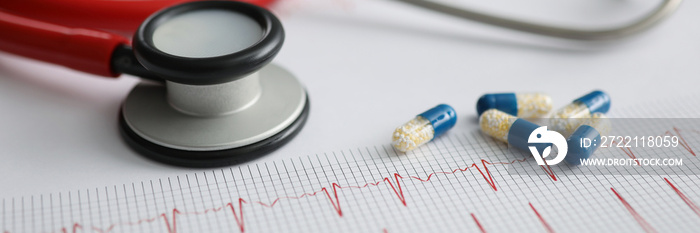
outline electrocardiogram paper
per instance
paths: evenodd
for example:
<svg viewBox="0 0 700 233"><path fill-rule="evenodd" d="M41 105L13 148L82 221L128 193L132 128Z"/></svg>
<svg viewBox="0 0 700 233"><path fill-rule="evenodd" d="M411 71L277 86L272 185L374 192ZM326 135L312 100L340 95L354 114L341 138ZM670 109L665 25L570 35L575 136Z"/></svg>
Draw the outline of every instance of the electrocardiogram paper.
<svg viewBox="0 0 700 233"><path fill-rule="evenodd" d="M509 173L508 166L520 166L532 158L526 156L514 157L506 153L507 146L491 139L476 131L454 129L446 135L408 154L396 153L389 144L346 149L276 161L217 169L125 184L111 185L67 192L41 194L2 199L0 228L4 233L27 232L362 232L499 232L520 231L543 232L643 232L696 232L700 227L700 214L697 175L700 168L693 164L680 168L676 174L634 175L563 175L562 168L557 166L533 170L542 175L521 175ZM669 119L670 124L666 132L681 137L686 145L666 150L667 155L694 161L700 146L700 128L693 125L674 125L677 121ZM645 106L655 111L639 108L627 111L617 110L619 116L694 117L699 112L676 104L660 102ZM604 151L625 158L633 156L622 149L608 148ZM651 157L644 148L633 148L632 155L640 158Z"/></svg>

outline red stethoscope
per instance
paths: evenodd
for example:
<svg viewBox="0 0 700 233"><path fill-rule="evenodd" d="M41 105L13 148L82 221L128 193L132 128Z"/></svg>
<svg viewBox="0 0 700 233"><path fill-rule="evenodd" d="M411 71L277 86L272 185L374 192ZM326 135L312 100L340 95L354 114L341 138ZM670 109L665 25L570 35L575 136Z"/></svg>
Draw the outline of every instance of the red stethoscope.
<svg viewBox="0 0 700 233"><path fill-rule="evenodd" d="M54 1L40 0L24 0L20 1L0 1L0 50L70 67L79 70L104 76L117 76L108 66L110 57L117 45L130 43L122 36L131 37L138 26L150 15L160 9L180 3L189 2L194 0L159 0L95 1L73 0ZM521 31L548 36L582 40L599 40L620 38L641 32L651 27L673 12L683 0L665 0L652 11L643 17L629 24L618 27L592 30L560 27L534 23L501 17L467 9L456 8L439 2L420 0L398 0L412 5L462 18ZM263 7L271 4L275 0L240 0Z"/></svg>
<svg viewBox="0 0 700 233"><path fill-rule="evenodd" d="M120 45L130 45L130 39L134 34L141 23L153 13L164 8L195 0L152 0L102 1L68 0L57 1L39 0L24 0L20 1L0 1L0 50L31 58L65 66L77 70L102 76L115 77L120 75L112 69L112 55ZM241 0L259 6L268 6L276 0Z"/></svg>
<svg viewBox="0 0 700 233"><path fill-rule="evenodd" d="M154 160L182 166L208 167L234 164L256 158L282 146L299 132L308 117L309 107L306 90L292 73L276 65L268 65L281 49L285 35L280 21L264 8L275 0L213 1L170 0L117 0L97 1L75 0L52 1L44 0L23 0L19 1L0 1L0 50L102 76L115 77L123 73L158 81L159 85L139 83L127 96L120 113L120 127L124 140L138 152ZM471 20L536 34L580 40L598 40L620 38L648 29L673 12L683 0L665 0L645 16L627 25L604 29L578 29L531 23L453 7L435 1L417 0L397 0L424 8Z"/></svg>
<svg viewBox="0 0 700 233"><path fill-rule="evenodd" d="M43 0L24 0L20 1L0 1L0 50L102 76L111 77L127 74L157 81L138 83L125 99L120 112L119 125L123 139L135 151L151 159L174 165L192 167L210 167L231 165L254 159L277 149L293 138L302 128L308 116L309 106L305 88L292 73L281 67L270 63L282 47L285 35L281 22L270 12L264 8L275 0L211 1L173 0L109 1L64 0L59 2Z"/></svg>

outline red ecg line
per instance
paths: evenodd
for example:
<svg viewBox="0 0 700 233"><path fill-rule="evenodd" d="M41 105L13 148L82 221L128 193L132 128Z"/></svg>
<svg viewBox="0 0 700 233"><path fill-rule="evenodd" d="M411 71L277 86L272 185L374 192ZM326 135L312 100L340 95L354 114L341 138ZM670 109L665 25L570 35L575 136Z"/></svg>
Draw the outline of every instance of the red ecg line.
<svg viewBox="0 0 700 233"><path fill-rule="evenodd" d="M664 133L663 135L675 136L677 135L679 139L679 145L680 145L686 150L694 156L696 156L696 154L692 149L680 132L681 130L674 126L672 130L676 133L675 134L669 130ZM633 151L628 147L619 147L626 155L632 159L635 159L637 158ZM621 143L623 143L631 141L631 139L627 140L623 139ZM636 164L641 166L640 162L636 160L635 160ZM612 144L613 143L617 142L614 140L612 140ZM700 133L700 131L697 131L693 130L697 133Z"/></svg>
<svg viewBox="0 0 700 233"><path fill-rule="evenodd" d="M680 133L680 129L673 127L673 129L678 136L681 141L678 143L685 149L694 156L696 156L695 152L692 149L681 134ZM675 136L672 132L668 131L666 131L665 135Z"/></svg>
<svg viewBox="0 0 700 233"><path fill-rule="evenodd" d="M339 217L343 217L343 212L340 204L339 189L359 189L387 184L402 205L406 206L407 204L404 192L402 187L401 180L406 179L416 180L422 182L429 182L435 175L440 174L448 175L467 171L471 168L475 168L481 175L484 180L494 191L499 191L487 165L505 165L524 162L531 157L527 157L522 159L517 159L507 162L490 162L481 158L480 163L474 163L463 168L458 168L451 171L430 173L425 179L417 176L405 176L395 173L390 177L385 177L379 181L355 186L342 186L336 183L331 183L331 188L323 187L318 191L311 193L305 193L299 196L289 196L279 197L270 203L258 201L250 202L239 197L237 205L230 202L220 207L207 209L203 211L195 212L185 212L181 211L176 208L172 209L170 219L166 213L161 214L156 217L139 220L135 222L125 222L112 224L106 228L91 227L94 232L107 233L113 230L115 226L124 225L138 225L147 222L153 222L159 219L163 221L166 226L168 233L177 233L177 222L178 216L195 215L205 214L211 212L218 212L224 209L229 209L233 216L238 227L241 232L245 232L245 228L243 204L249 204L253 203L258 204L264 207L272 208L282 200L287 199L297 199L324 194ZM78 223L74 223L70 232L77 233L79 229L83 231L83 226ZM65 228L60 229L62 233L69 233L69 229ZM551 172L551 176L556 182L556 179Z"/></svg>
<svg viewBox="0 0 700 233"><path fill-rule="evenodd" d="M276 198L271 203L267 203L259 201L250 202L239 197L237 204L231 202L219 207L206 209L203 211L187 212L183 212L174 207L169 218L166 212L151 218L141 219L135 222L124 222L111 224L106 228L91 227L90 229L96 232L107 233L113 230L116 226L129 225L138 225L146 222L150 223L155 221L161 219L166 226L168 233L177 233L177 222L178 216L195 215L200 215L230 209L231 212L240 231L245 233L245 228L243 204L258 204L264 207L272 208L282 200L287 199L299 199L314 196L323 193L339 217L343 217L343 212L340 203L340 198L338 194L338 189L359 189L376 186L384 183L388 185L399 200L403 206L408 206L400 180L409 179L424 182L429 182L436 174L443 174L447 175L459 172L464 172L474 167L481 175L484 180L494 191L499 191L487 165L504 165L520 163L525 161L532 157L524 157L526 158L512 160L508 162L492 162L482 159L480 163L476 162L463 168L458 168L451 171L430 173L425 179L417 176L405 176L395 173L390 177L385 177L379 181L353 186L342 186L336 183L332 183L330 188L324 187L317 191L310 193L305 193L298 196L285 196ZM611 189L642 227L648 232L656 232L612 187ZM673 185L667 179L666 181L690 207L700 217L700 209ZM674 131L682 142L678 143L695 156L695 154L681 134L679 129L673 127ZM550 225L546 222L530 202L530 206L549 233L554 232ZM557 181L556 176L549 165L540 166L548 175L553 181ZM81 224L76 222L72 226L70 232L75 233L79 230L85 230ZM486 232L483 227L472 212L472 217L482 232ZM61 228L61 233L69 233L69 229L65 227ZM674 135L669 130L666 134ZM8 230L3 233L10 233ZM633 153L630 157L634 157Z"/></svg>
<svg viewBox="0 0 700 233"><path fill-rule="evenodd" d="M553 229L545 220L541 215L530 202L529 204L531 208L538 218L539 220L547 231L549 233L554 233L555 231Z"/></svg>
<svg viewBox="0 0 700 233"><path fill-rule="evenodd" d="M540 165L540 166L548 175L553 181L557 181L556 175L554 173L551 167L547 164L546 160L543 159L542 161L546 164L544 166Z"/></svg>
<svg viewBox="0 0 700 233"><path fill-rule="evenodd" d="M485 229L483 227L476 217L474 213L471 213L471 215L474 221L477 225L482 233L486 233Z"/></svg>
<svg viewBox="0 0 700 233"><path fill-rule="evenodd" d="M633 207L620 195L617 193L615 189L611 187L612 188L610 188L617 197L622 203L625 207L630 213L633 217L640 225L644 230L644 231L649 233L653 232L657 232Z"/></svg>
<svg viewBox="0 0 700 233"><path fill-rule="evenodd" d="M666 178L663 179L669 184L669 185L679 196L695 213L696 215L700 216L700 208L691 200L674 185Z"/></svg>

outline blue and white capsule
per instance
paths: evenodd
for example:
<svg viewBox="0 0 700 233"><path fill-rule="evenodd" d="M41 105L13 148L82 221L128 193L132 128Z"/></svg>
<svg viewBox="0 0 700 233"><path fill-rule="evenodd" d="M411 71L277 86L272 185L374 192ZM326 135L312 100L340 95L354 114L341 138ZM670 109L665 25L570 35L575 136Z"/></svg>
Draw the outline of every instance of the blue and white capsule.
<svg viewBox="0 0 700 233"><path fill-rule="evenodd" d="M611 122L603 113L594 113L591 118L586 119L571 135L567 140L568 150L567 154L564 160L569 164L574 165L579 165L581 161L590 158L593 153L600 147L601 139L601 135L607 135L611 129Z"/></svg>
<svg viewBox="0 0 700 233"><path fill-rule="evenodd" d="M476 106L478 115L480 115L487 110L492 109L497 109L505 113L522 118L534 118L543 117L550 113L552 109L552 100L550 96L540 93L526 93L522 94L510 93L493 93L491 94L486 94L480 97Z"/></svg>
<svg viewBox="0 0 700 233"><path fill-rule="evenodd" d="M529 151L528 144L529 137L535 129L539 128L540 126L526 120L519 118L496 109L488 109L479 117L479 122L481 130L488 135L500 141L508 143L509 145L521 150Z"/></svg>
<svg viewBox="0 0 700 233"><path fill-rule="evenodd" d="M610 97L602 91L596 90L581 97L575 100L570 104L556 111L550 119L549 125L551 129L560 133L565 137L570 136L576 128L578 128L586 119L591 118L594 113L600 113L605 114L609 111L611 103Z"/></svg>
<svg viewBox="0 0 700 233"><path fill-rule="evenodd" d="M418 115L413 119L396 129L392 136L392 144L398 151L405 152L415 149L420 146L443 134L450 129L456 124L457 116L455 110L450 106L445 104L441 104Z"/></svg>

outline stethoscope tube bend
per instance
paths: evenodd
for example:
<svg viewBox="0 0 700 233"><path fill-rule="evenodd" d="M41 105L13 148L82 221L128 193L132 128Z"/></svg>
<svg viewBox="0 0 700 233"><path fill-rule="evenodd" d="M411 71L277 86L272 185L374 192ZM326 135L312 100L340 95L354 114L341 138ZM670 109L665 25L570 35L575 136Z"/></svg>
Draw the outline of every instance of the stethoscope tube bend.
<svg viewBox="0 0 700 233"><path fill-rule="evenodd" d="M675 11L683 0L664 0L657 8L640 19L629 24L614 28L591 30L559 27L533 23L493 15L467 9L458 8L433 1L419 0L396 0L398 1L410 4L427 9L465 19L530 33L561 38L579 40L607 40L623 38L647 30Z"/></svg>

